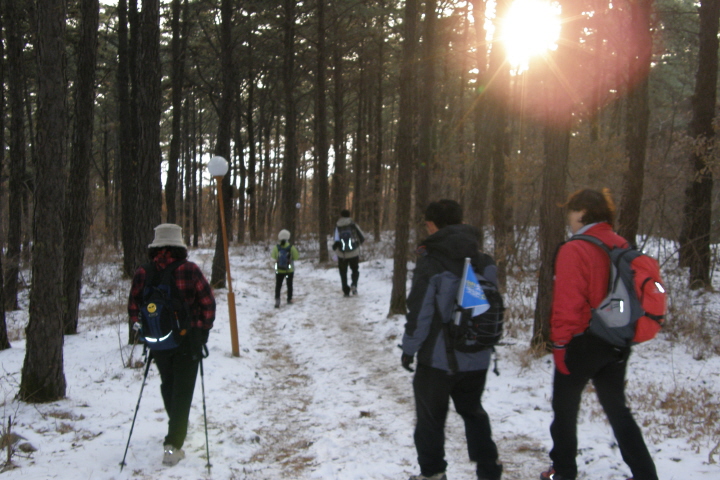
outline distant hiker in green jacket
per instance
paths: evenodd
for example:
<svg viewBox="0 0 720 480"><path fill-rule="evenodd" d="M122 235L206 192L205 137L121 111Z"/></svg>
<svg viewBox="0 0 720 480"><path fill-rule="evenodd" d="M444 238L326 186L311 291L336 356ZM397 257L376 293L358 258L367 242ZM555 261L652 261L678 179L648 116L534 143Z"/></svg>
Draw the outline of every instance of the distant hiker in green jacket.
<svg viewBox="0 0 720 480"><path fill-rule="evenodd" d="M296 247L289 242L291 234L288 230L284 229L279 232L278 237L279 243L272 248L271 256L275 262L276 281L275 294L275 308L280 308L280 295L283 281L287 276L287 303L292 304L293 288L294 262L299 259L299 253Z"/></svg>

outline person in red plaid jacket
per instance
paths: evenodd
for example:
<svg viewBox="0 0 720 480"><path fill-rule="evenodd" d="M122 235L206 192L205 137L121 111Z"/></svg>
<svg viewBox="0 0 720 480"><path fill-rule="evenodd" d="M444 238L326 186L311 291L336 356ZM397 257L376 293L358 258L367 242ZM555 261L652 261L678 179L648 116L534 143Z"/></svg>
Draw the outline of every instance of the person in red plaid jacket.
<svg viewBox="0 0 720 480"><path fill-rule="evenodd" d="M152 354L161 376L161 392L165 408L169 418L167 435L164 440L164 450L163 465L176 465L184 456L183 445L187 434L188 420L203 345L207 343L209 332L213 325L216 305L212 290L201 270L196 264L187 260L187 248L183 240L181 227L173 224L161 224L155 228L155 239L148 247L149 257L157 271L162 271L169 265L178 260L182 261L173 274L177 288L183 294L191 316L191 328L189 339L173 350L155 351ZM128 312L133 325L139 326L139 316L147 274L145 266L141 266L135 272L129 297Z"/></svg>

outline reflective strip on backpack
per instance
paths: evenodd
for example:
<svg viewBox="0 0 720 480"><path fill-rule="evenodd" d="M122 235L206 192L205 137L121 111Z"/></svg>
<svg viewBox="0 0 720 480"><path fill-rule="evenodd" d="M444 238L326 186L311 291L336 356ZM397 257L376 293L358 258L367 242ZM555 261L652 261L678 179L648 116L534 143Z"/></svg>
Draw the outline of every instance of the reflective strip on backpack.
<svg viewBox="0 0 720 480"><path fill-rule="evenodd" d="M148 337L144 337L146 341L150 342L151 343L158 343L163 341L167 339L172 335L172 331L168 333L168 334L161 338L157 339L152 338Z"/></svg>

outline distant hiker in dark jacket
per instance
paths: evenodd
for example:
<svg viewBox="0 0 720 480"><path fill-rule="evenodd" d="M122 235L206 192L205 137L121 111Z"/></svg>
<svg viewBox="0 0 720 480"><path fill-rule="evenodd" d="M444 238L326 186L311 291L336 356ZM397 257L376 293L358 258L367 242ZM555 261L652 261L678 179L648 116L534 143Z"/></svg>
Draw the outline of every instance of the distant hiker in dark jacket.
<svg viewBox="0 0 720 480"><path fill-rule="evenodd" d="M554 417L550 430L554 445L549 454L553 465L548 471L542 472L540 478L550 480L574 480L577 475L577 417L583 390L591 379L598 397L613 430L622 457L631 469L634 480L658 480L656 469L639 428L625 400L625 379L630 347L615 347L587 331L591 317L591 308L597 308L607 294L610 268L607 254L600 247L584 241L569 241L560 246L556 257L550 330L555 364L552 405ZM587 189L574 192L567 201L567 219L573 235L582 234L595 236L609 247L627 247L627 241L613 231L615 207L608 191L601 192Z"/></svg>
<svg viewBox="0 0 720 480"><path fill-rule="evenodd" d="M271 252L271 257L275 262L276 281L275 292L275 308L280 308L280 297L282 285L285 278L287 278L287 303L292 305L293 291L294 264L299 258L299 251L289 241L291 234L288 230L282 229L278 235L278 244L274 246Z"/></svg>
<svg viewBox="0 0 720 480"><path fill-rule="evenodd" d="M185 455L182 449L187 434L188 420L202 348L207 343L209 332L213 325L216 305L212 290L197 264L187 261L187 248L183 241L181 227L173 224L161 224L155 228L155 239L148 247L149 257L159 275L167 267L177 261L182 262L173 272L175 284L183 296L190 312L191 320L190 331L180 345L173 350L153 351L150 358L155 360L161 377L161 392L165 408L168 415L168 430L163 443L164 449L163 464L170 466L177 464ZM140 329L139 316L145 288L152 280L147 278L147 266L141 266L136 271L133 279L128 306L128 313L135 326Z"/></svg>
<svg viewBox="0 0 720 480"><path fill-rule="evenodd" d="M425 212L426 227L430 236L417 248L418 258L407 303L408 310L402 344L401 365L409 371L417 353L418 364L413 383L417 420L414 437L421 473L410 477L410 480L445 480L446 461L444 457L444 429L450 397L464 421L469 456L477 465L476 469L478 480L500 480L503 466L498 462L498 450L492 439L489 417L480 404L492 351L488 349L473 353L453 352L457 362L457 371L452 373L445 344L443 323L452 321L453 308L463 271L465 258L469 257L474 268L492 283L497 283L495 263L490 256L479 251L478 232L475 227L462 224L462 207L454 200L441 200L429 204Z"/></svg>
<svg viewBox="0 0 720 480"><path fill-rule="evenodd" d="M352 221L349 210L341 210L341 218L337 221L334 233L334 243L332 248L336 253L343 292L346 297L352 294L357 296L357 288L359 277L359 247L365 240L364 235L359 226ZM348 287L347 276L348 265L351 270L351 285Z"/></svg>

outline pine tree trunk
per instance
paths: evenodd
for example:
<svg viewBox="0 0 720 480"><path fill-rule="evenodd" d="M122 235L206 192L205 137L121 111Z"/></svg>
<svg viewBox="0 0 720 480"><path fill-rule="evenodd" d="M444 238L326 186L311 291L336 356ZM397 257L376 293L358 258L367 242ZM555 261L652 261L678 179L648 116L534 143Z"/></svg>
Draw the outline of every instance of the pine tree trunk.
<svg viewBox="0 0 720 480"><path fill-rule="evenodd" d="M118 0L118 67L117 74L119 135L118 146L120 169L121 221L121 236L123 247L123 270L126 277L132 277L136 268L142 260L136 257L136 249L135 215L137 207L138 184L137 171L135 116L136 112L134 95L131 96L131 83L135 76L134 70L136 50L134 46L137 40L130 42L128 24L130 20L137 23L137 2L132 0L130 10L126 0ZM132 29L136 33L136 26Z"/></svg>
<svg viewBox="0 0 720 480"><path fill-rule="evenodd" d="M509 192L505 177L505 163L510 154L509 120L508 115L510 79L505 50L501 41L493 42L490 60L489 73L492 78L492 83L488 87L488 119L492 119L489 125L490 133L490 152L492 160L493 183L492 192L492 210L494 230L494 258L497 265L497 274L499 286L504 289L507 279L507 260L509 253L510 244L508 232L508 225L512 223L512 218L507 218L506 205L511 202L513 198L505 199ZM504 15L510 4L509 0L504 0L497 3L497 13L500 18Z"/></svg>
<svg viewBox="0 0 720 480"><path fill-rule="evenodd" d="M258 241L257 200L257 162L254 113L255 103L255 75L252 66L250 62L246 115L248 146L248 169L247 176L248 214L248 228L251 242L254 243Z"/></svg>
<svg viewBox="0 0 720 480"><path fill-rule="evenodd" d="M2 276L0 273L0 350L11 348L7 331L5 304L5 292L2 280ZM1 171L5 163L5 149L6 145L5 126L5 119L4 115L0 115L0 169ZM6 71L5 48L4 43L0 42L0 78L5 78ZM5 90L0 88L0 111L5 111ZM4 16L0 13L0 31L2 31L5 23ZM0 272L2 272L2 257L0 254ZM0 198L4 192L0 191ZM0 12L3 11L0 4Z"/></svg>
<svg viewBox="0 0 720 480"><path fill-rule="evenodd" d="M653 0L643 0L630 3L631 14L631 34L629 44L637 48L637 54L632 56L629 71L629 81L638 83L631 87L627 100L627 112L625 149L628 159L628 168L623 178L622 199L618 221L618 233L632 244L636 244L636 237L638 232L644 184L644 174L650 113L649 104L649 77L653 45L651 15Z"/></svg>
<svg viewBox="0 0 720 480"><path fill-rule="evenodd" d="M238 209L237 242L240 244L244 244L246 230L245 203L245 187L247 179L247 171L245 165L243 140L242 135L242 128L243 108L240 94L238 90L235 97L235 106L236 110L235 117L234 147L235 151L235 162L239 171L239 185L234 190L237 194Z"/></svg>
<svg viewBox="0 0 720 480"><path fill-rule="evenodd" d="M437 19L437 0L428 0L425 4L425 12L423 26L422 58L420 64L421 85L419 87L422 99L419 106L419 121L417 137L418 141L418 155L415 167L415 213L411 220L416 232L416 238L420 239L425 235L424 212L427 205L431 200L430 177L435 161L435 129L433 125L436 121L435 114L435 99L436 81L435 77L436 59L436 42L435 38Z"/></svg>
<svg viewBox="0 0 720 480"><path fill-rule="evenodd" d="M138 128L137 169L134 173L138 180L137 207L135 214L135 234L134 256L137 267L146 261L148 246L154 238L154 228L161 222L162 200L161 167L160 134L161 106L162 98L160 60L160 9L159 0L143 0L140 17L137 65L137 84L133 87L137 92L137 124Z"/></svg>
<svg viewBox="0 0 720 480"><path fill-rule="evenodd" d="M214 155L223 157L230 164L232 159L230 149L234 85L233 78L232 39L233 5L232 0L222 0L221 5L221 64L222 90L218 115L218 131ZM217 216L216 237L216 243L212 266L211 283L215 288L224 288L226 284L225 248L223 241L221 218L218 210ZM222 190L225 222L228 234L232 231L230 222L232 209L230 179L230 169L222 180Z"/></svg>
<svg viewBox="0 0 720 480"><path fill-rule="evenodd" d="M7 247L4 282L5 286L5 309L14 311L19 307L17 302L19 269L21 257L22 229L22 205L24 185L26 148L24 118L24 100L23 96L24 72L22 59L25 42L19 30L21 12L15 0L3 0L3 14L5 18L7 49L7 78L10 114L10 124L8 202L8 218Z"/></svg>
<svg viewBox="0 0 720 480"><path fill-rule="evenodd" d="M720 0L703 0L699 8L700 22L698 68L694 93L692 99L693 115L688 133L696 142L689 159L693 177L685 192L684 221L681 236L681 245L680 256L681 264L690 268L690 276L689 283L692 288L710 288L710 239L712 204L713 174L707 163L714 157L713 150L715 142L713 123L715 116L718 61L718 26L720 15Z"/></svg>
<svg viewBox="0 0 720 480"><path fill-rule="evenodd" d="M284 150L282 170L281 214L281 228L287 229L296 236L296 218L297 210L296 205L298 198L297 175L298 160L297 141L297 108L295 96L295 60L296 0L283 0L283 7L284 22L283 29L283 55L282 78L285 113L284 137Z"/></svg>
<svg viewBox="0 0 720 480"><path fill-rule="evenodd" d="M33 284L30 292L29 321L26 331L26 353L22 369L22 375L18 398L30 402L48 402L65 397L66 385L63 368L63 333L62 316L57 313L62 312L63 280L63 267L57 260L63 258L63 214L66 177L65 166L66 160L65 147L67 110L65 64L65 2L61 0L47 0L37 4L37 32L36 57L38 70L37 75L37 162L36 166L34 232L32 271Z"/></svg>
<svg viewBox="0 0 720 480"><path fill-rule="evenodd" d="M491 168L487 127L489 123L486 119L486 103L480 99L481 86L475 94L473 113L473 132L475 148L471 165L469 171L468 190L469 190L466 222L477 227L480 233L479 243L482 249L484 242L485 211L487 202L487 194ZM473 16L475 23L476 41L478 45L485 45L486 31L484 27L485 9L485 0L473 0ZM476 67L478 71L477 77L479 85L486 85L489 81L487 70L487 50L483 48L476 48Z"/></svg>
<svg viewBox="0 0 720 480"><path fill-rule="evenodd" d="M331 208L332 214L339 215L340 211L345 208L346 198L346 154L344 116L344 97L345 89L343 81L343 73L344 61L342 56L339 33L335 29L332 54L333 68L333 114L334 122L333 145L335 154L334 163L334 171L332 179ZM340 23L335 21L336 26Z"/></svg>
<svg viewBox="0 0 720 480"><path fill-rule="evenodd" d="M374 238L376 242L380 242L381 236L383 195L382 188L383 184L382 179L383 167L383 150L384 146L383 141L383 104L384 54L385 38L382 33L376 36L377 49L376 68L376 83L375 104L373 110L374 119L373 123L374 129L375 152L374 156L373 167L371 172L372 190L372 206L371 210L372 214ZM383 11L379 21L379 28L383 33L385 26L384 1L380 0L380 7Z"/></svg>
<svg viewBox="0 0 720 480"><path fill-rule="evenodd" d="M580 35L571 30L578 27L563 19L572 18L581 12L573 12L569 3L563 3L562 28L557 50L548 62L558 68L547 67L537 74L539 84L544 84L544 89L538 93L544 96L547 106L544 119L544 160L542 184L542 195L539 208L539 217L540 263L532 342L533 346L546 346L550 340L550 319L553 290L554 260L557 247L565 239L566 222L564 209L560 206L565 202L573 103L562 79L563 72L569 71L569 64L572 60L569 52Z"/></svg>
<svg viewBox="0 0 720 480"><path fill-rule="evenodd" d="M418 0L406 0L404 15L404 32L402 58L400 73L400 97L397 145L397 184L395 245L393 259L393 271L392 288L389 315L406 314L406 293L409 228L411 213L412 176L414 131L416 97L415 72L417 41Z"/></svg>
<svg viewBox="0 0 720 480"><path fill-rule="evenodd" d="M329 258L327 244L327 237L330 232L329 215L328 153L326 93L326 61L325 0L317 0L317 19L318 23L317 32L318 37L317 41L316 116L316 142L318 170L315 179L317 183L317 230L320 262L327 262Z"/></svg>
<svg viewBox="0 0 720 480"><path fill-rule="evenodd" d="M185 10L182 9L181 0L172 0L171 7L171 22L172 38L171 42L172 60L171 91L172 115L172 133L168 158L168 168L165 189L165 199L167 210L167 223L177 223L177 216L176 199L178 187L178 160L180 156L181 138L182 103L184 79L185 37L182 33L181 17L187 10L187 1L185 5Z"/></svg>
<svg viewBox="0 0 720 480"><path fill-rule="evenodd" d="M78 330L78 314L81 290L85 248L91 219L89 202L90 196L90 173L93 155L93 141L96 57L98 41L99 0L83 0L81 7L81 37L78 54L77 77L75 84L75 125L70 162L71 181L68 186L65 211L64 264L63 268L64 278L63 285L65 306L63 313L64 334L76 334Z"/></svg>

